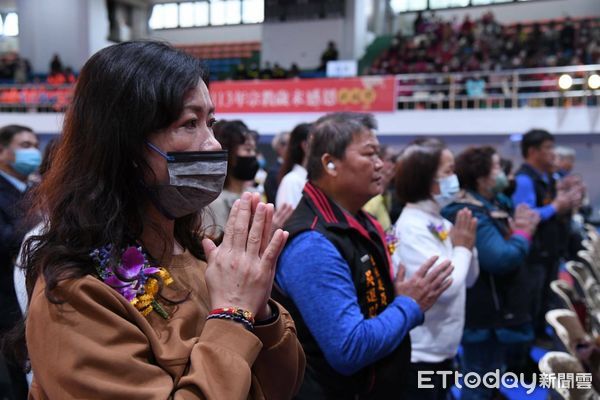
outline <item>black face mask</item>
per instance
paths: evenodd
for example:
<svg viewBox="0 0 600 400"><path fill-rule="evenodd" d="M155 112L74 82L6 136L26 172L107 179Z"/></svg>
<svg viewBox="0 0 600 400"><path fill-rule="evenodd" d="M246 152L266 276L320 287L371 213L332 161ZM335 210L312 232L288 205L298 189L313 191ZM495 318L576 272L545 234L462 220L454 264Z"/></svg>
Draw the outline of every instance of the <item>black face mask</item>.
<svg viewBox="0 0 600 400"><path fill-rule="evenodd" d="M244 181L248 181L253 180L259 168L259 164L256 156L242 157L237 156L236 163L231 172L233 177L239 180Z"/></svg>
<svg viewBox="0 0 600 400"><path fill-rule="evenodd" d="M160 211L170 219L174 219L198 212L218 197L222 190L226 175L227 165L227 151L170 152L166 154L154 145L147 143L148 146L167 160L167 166L169 174L169 183L153 185L149 189L152 199Z"/></svg>

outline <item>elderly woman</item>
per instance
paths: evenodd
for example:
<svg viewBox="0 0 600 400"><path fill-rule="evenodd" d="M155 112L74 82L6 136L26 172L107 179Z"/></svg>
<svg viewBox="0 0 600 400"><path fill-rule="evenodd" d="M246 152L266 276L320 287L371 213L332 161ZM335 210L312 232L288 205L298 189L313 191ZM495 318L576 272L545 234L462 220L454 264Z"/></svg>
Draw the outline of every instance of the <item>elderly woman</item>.
<svg viewBox="0 0 600 400"><path fill-rule="evenodd" d="M46 231L28 242L25 263L30 304L26 324L27 348L34 374L30 399L94 398L163 399L290 399L301 383L305 359L296 337L292 320L281 306L269 299L276 261L288 234L279 230L271 237L272 206L259 203L257 195L245 194L233 205L221 246L198 236L198 212L218 196L225 177L227 156L213 136L214 110L206 85L206 74L200 61L159 42L126 42L99 50L83 67L64 126L63 135L52 166L36 194L49 221Z"/></svg>
<svg viewBox="0 0 600 400"><path fill-rule="evenodd" d="M457 157L456 169L463 191L453 203L445 208L442 214L453 221L466 206L478 220L476 245L481 273L474 286L467 291L465 332L462 339L463 347L462 368L464 373L475 372L482 376L488 372L504 368L507 361L507 350L533 339L530 310L532 297L524 262L529 250L530 241L539 220L538 214L521 204L513 214L512 209L507 209L501 195L508 185L508 180L501 167L500 158L493 147L470 147ZM482 385L477 388L464 387L460 399L492 399L495 391Z"/></svg>
<svg viewBox="0 0 600 400"><path fill-rule="evenodd" d="M369 114L336 113L324 116L315 123L310 141L307 165L308 181L299 204L285 227L290 233L290 241L281 256L276 277L279 298L286 304L298 326L298 335L307 354L308 365L305 380L296 399L382 399L403 398L407 365L410 358L409 331L423 322L423 315L451 283L446 280L451 272L450 262L446 262L427 273L436 259L425 260L417 273L405 281L403 273L392 277L389 255L381 226L361 209L370 198L382 192L382 161L379 156L379 143L373 131L376 123Z"/></svg>
<svg viewBox="0 0 600 400"><path fill-rule="evenodd" d="M459 188L454 171L454 159L452 154L441 142L430 140L408 146L399 157L396 181L397 194L405 206L395 226L395 232L398 245L393 257L394 267L411 277L418 273L421 263L433 256L439 256L439 261L450 260L454 267L450 287L441 295L440 300L426 312L424 324L411 331L412 353L409 377L409 399L445 399L451 385L443 385L442 375L433 375L433 389L418 388L419 371L452 371L453 359L457 353L463 329L466 288L474 283L479 273L477 261L472 252L475 240L476 220L468 210L461 210L454 226L440 214L442 204L451 200Z"/></svg>

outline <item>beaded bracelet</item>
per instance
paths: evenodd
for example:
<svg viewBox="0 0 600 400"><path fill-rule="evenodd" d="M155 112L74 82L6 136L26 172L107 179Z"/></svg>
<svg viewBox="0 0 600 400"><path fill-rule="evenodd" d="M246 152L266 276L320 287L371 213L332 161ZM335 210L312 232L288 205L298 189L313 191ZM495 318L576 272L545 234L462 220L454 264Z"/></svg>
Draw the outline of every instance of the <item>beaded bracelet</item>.
<svg viewBox="0 0 600 400"><path fill-rule="evenodd" d="M246 329L253 332L254 318L252 312L235 307L226 307L212 310L209 314L206 319L228 319L237 322L242 323Z"/></svg>

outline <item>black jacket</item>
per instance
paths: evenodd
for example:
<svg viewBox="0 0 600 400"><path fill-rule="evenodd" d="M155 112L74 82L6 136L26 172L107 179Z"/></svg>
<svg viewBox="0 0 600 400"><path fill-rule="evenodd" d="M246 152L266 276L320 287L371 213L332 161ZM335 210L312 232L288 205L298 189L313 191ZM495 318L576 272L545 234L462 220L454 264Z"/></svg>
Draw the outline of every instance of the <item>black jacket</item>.
<svg viewBox="0 0 600 400"><path fill-rule="evenodd" d="M563 237L563 226L557 215L555 215L544 221L540 221L532 242L528 259L528 263L543 263L556 263L564 249L564 241L567 237ZM543 180L539 173L528 164L523 164L516 174L517 175L524 174L531 178L533 182L536 198L536 207L542 207L552 203L556 196L556 184L554 179L550 176L547 182Z"/></svg>
<svg viewBox="0 0 600 400"><path fill-rule="evenodd" d="M20 318L21 314L14 288L13 271L15 259L17 255L26 230L23 224L25 213L22 205L24 194L15 188L10 182L0 175L0 334L12 328Z"/></svg>
<svg viewBox="0 0 600 400"><path fill-rule="evenodd" d="M356 290L358 303L365 318L375 317L382 312L395 296L390 271L391 261L386 247L384 234L380 225L371 217L361 211L358 216L354 217L337 206L319 189L307 182L300 202L284 228L291 233L288 241L304 231L313 230L323 234L336 248L349 265ZM283 304L291 314L296 324L298 336L307 357L307 369L302 387L297 399L319 400L324 399L402 399L402 389L406 384L406 376L410 360L410 336L406 335L398 348L385 358L351 376L345 376L338 373L328 364L323 353L303 320L300 312L291 300L275 287L274 298Z"/></svg>

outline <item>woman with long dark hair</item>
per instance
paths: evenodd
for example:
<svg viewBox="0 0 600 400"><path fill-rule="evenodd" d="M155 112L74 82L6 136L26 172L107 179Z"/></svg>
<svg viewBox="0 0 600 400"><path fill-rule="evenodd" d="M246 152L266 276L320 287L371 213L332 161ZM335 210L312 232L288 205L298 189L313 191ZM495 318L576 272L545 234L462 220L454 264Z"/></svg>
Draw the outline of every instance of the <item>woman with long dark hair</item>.
<svg viewBox="0 0 600 400"><path fill-rule="evenodd" d="M287 203L294 208L296 207L302 197L302 192L307 179L306 161L307 157L308 140L311 124L305 123L301 123L295 127L291 133L286 152L283 164L279 172L279 184L275 202L278 208Z"/></svg>
<svg viewBox="0 0 600 400"><path fill-rule="evenodd" d="M225 177L227 156L213 136L214 110L206 85L207 74L199 60L158 42L126 42L100 50L83 66L65 122L61 141L52 165L37 191L37 200L48 219L47 231L27 241L26 252L27 285L30 302L26 324L26 342L34 377L30 397L36 399L57 398L134 399L158 398L273 399L290 398L301 382L305 358L294 333L293 322L285 310L269 299L276 260L288 236L281 229L271 235L273 207L259 202L258 195L245 194L233 205L221 246L202 238L198 212L218 196Z"/></svg>

